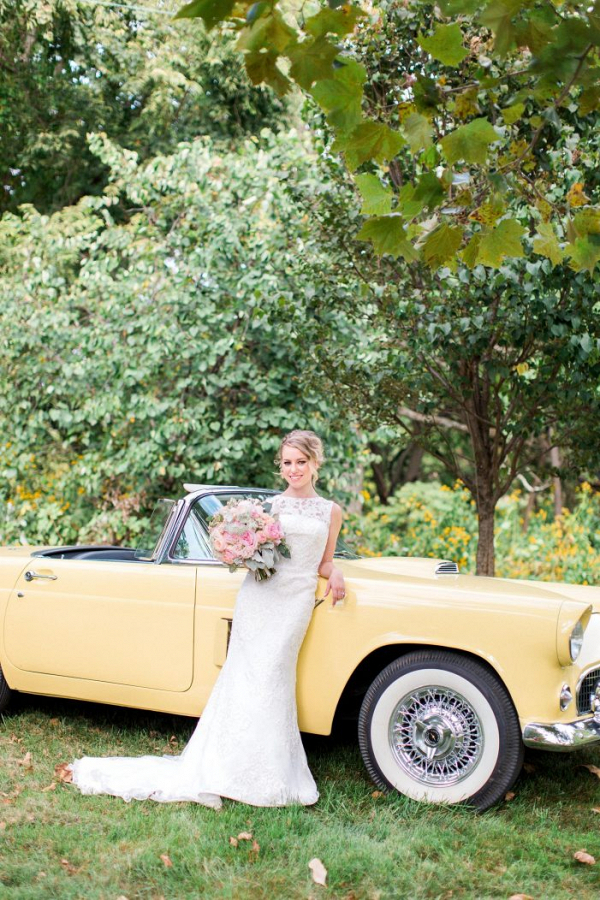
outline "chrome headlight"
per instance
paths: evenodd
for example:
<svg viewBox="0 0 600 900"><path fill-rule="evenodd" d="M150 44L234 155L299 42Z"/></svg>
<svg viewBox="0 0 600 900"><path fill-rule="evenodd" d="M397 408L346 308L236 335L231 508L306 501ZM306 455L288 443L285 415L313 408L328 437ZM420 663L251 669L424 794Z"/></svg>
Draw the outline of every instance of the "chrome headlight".
<svg viewBox="0 0 600 900"><path fill-rule="evenodd" d="M584 635L590 619L592 611L591 605L586 608L578 601L565 600L561 606L557 623L557 642L556 647L559 664L563 667L567 667L573 664L581 652Z"/></svg>
<svg viewBox="0 0 600 900"><path fill-rule="evenodd" d="M579 620L571 632L569 640L569 650L571 659L574 663L578 657L582 648L584 636L584 628L581 620Z"/></svg>

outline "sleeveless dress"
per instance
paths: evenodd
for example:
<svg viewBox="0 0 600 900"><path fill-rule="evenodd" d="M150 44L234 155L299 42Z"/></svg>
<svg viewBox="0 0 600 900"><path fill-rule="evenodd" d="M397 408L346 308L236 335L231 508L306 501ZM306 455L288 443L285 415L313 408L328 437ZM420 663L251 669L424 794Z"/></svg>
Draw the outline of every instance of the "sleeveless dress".
<svg viewBox="0 0 600 900"><path fill-rule="evenodd" d="M281 561L275 574L265 582L256 582L251 572L247 574L236 599L230 643L226 660L196 728L181 755L157 757L85 757L72 763L73 783L85 794L109 794L125 799L150 799L161 802L190 801L219 809L222 796L256 806L310 805L317 801L319 794L308 766L297 723L296 690L296 669L298 656L314 607L318 570L328 538L332 502L320 497L296 498L279 495L273 500L273 511L278 513L292 557Z"/></svg>

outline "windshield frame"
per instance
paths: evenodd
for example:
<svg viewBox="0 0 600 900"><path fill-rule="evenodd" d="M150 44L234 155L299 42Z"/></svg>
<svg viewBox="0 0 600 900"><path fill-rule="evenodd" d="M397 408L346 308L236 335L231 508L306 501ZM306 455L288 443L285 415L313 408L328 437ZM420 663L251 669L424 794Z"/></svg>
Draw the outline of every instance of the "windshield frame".
<svg viewBox="0 0 600 900"><path fill-rule="evenodd" d="M235 486L224 486L226 487L208 488L188 494L184 500L184 511L181 516L178 516L176 525L172 528L168 540L163 542L161 560L176 565L201 565L224 566L225 564L213 557L202 559L182 559L175 555L178 542L194 505L207 497L222 495L228 496L235 495L242 497L255 497L262 500L271 500L281 492L270 489L258 488L246 488ZM346 547L342 539L338 537L338 546L334 555L334 559L358 560L359 556ZM206 528L206 538L208 543L208 532Z"/></svg>

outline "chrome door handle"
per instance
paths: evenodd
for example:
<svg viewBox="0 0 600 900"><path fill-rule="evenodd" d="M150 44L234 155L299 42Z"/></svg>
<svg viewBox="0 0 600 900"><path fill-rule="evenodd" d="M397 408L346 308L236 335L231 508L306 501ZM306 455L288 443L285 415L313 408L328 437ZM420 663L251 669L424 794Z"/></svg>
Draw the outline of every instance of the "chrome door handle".
<svg viewBox="0 0 600 900"><path fill-rule="evenodd" d="M34 571L29 570L25 572L24 577L26 581L30 582L34 579L57 580L57 576L55 575L39 574Z"/></svg>

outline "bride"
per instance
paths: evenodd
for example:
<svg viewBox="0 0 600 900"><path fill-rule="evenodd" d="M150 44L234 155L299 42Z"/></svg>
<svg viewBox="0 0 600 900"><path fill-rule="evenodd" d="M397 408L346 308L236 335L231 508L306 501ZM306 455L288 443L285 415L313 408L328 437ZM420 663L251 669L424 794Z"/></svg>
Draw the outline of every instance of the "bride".
<svg viewBox="0 0 600 900"><path fill-rule="evenodd" d="M332 561L342 518L340 506L317 495L315 485L323 458L322 441L311 431L294 430L283 439L276 459L287 488L273 499L273 512L278 512L292 557L281 561L274 576L259 584L249 571L237 596L228 656L198 724L181 756L125 758L80 758L72 764L73 783L85 794L110 794L128 800L148 798L159 802L190 801L220 809L222 796L257 806L279 806L316 803L319 793L308 766L298 727L295 690L297 657L313 611L318 574L328 579L326 591L334 603L345 597L344 578Z"/></svg>

